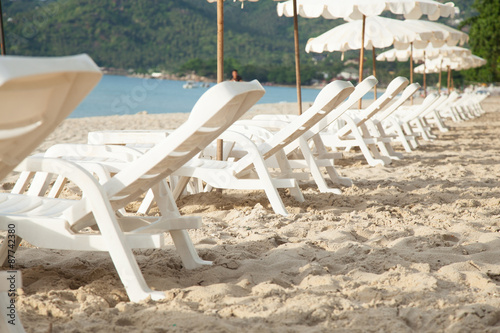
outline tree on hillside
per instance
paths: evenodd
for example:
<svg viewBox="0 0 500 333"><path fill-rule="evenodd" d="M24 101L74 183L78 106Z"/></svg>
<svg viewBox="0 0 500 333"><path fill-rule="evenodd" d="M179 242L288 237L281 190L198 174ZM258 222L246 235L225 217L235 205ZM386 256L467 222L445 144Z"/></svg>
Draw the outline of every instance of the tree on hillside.
<svg viewBox="0 0 500 333"><path fill-rule="evenodd" d="M486 59L488 61L487 65L481 67L473 70L469 70L467 76L470 80L484 82L500 82L500 0L475 0L473 7L479 14L464 21L461 26L470 25L469 37L470 37L469 43L474 54Z"/></svg>

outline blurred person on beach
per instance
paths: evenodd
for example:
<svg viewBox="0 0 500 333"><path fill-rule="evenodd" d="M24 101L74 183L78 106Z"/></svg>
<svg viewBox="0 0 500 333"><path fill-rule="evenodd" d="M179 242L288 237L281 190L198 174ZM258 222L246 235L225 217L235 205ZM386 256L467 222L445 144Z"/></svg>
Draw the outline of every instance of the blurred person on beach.
<svg viewBox="0 0 500 333"><path fill-rule="evenodd" d="M233 69L232 72L232 76L231 81L242 81L242 77L239 75L237 70L235 69Z"/></svg>

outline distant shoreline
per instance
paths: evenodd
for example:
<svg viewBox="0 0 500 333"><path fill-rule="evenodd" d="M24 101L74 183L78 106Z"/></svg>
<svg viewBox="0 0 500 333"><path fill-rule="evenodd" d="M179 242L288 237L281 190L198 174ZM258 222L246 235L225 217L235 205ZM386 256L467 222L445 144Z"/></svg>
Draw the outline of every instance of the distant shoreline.
<svg viewBox="0 0 500 333"><path fill-rule="evenodd" d="M174 74L160 73L156 73L159 75L149 74L134 73L123 69L109 68L101 67L102 72L106 75L114 75L150 79L170 80L179 81L192 81L204 83L211 83L215 84L216 80L204 76L200 76L195 74L190 74L182 76L178 76ZM278 84L270 82L262 83L263 86L288 87L286 88L295 87L295 85ZM317 89L321 89L326 83L325 84L309 85L301 85L302 88Z"/></svg>

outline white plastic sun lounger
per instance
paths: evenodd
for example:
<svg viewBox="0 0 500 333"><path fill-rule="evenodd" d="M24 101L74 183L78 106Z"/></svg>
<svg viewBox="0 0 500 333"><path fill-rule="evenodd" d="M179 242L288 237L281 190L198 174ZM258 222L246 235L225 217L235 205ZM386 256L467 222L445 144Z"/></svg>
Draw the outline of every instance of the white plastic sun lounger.
<svg viewBox="0 0 500 333"><path fill-rule="evenodd" d="M288 145L300 137L327 115L354 90L352 84L342 81L337 81L322 90L313 106L302 115L286 125L283 129L257 144L241 133L233 131L226 131L219 137L226 142L237 142L238 146L245 151L245 155L236 161L220 161L204 158L197 158L190 161L171 174L181 178L174 193L174 197L180 194L189 179L194 178L199 179L214 188L233 189L264 190L276 214L288 215L287 211L278 192L278 188L288 188L295 199L301 202L304 200L296 180L286 175L279 178L273 178L270 174L265 161L276 156L280 159L279 167L286 170L290 169L286 158L283 154L283 149ZM89 133L89 142L95 143L122 144L127 143L131 144L146 143L155 144L155 140L162 136L169 136L168 132L155 131L151 133L146 131L105 131ZM140 208L143 213L149 206L151 197L144 199L145 205Z"/></svg>
<svg viewBox="0 0 500 333"><path fill-rule="evenodd" d="M161 299L165 297L163 291L153 291L148 287L132 252L132 248L162 248L164 241L164 232L169 232L185 268L196 268L210 263L199 258L185 229L201 228L201 217L180 216L170 191L163 179L196 155L262 97L264 90L258 82L243 83L224 82L209 89L196 103L203 106L175 131L147 152L136 156L129 153L130 149L117 150L126 147L86 146L81 150L77 150L78 156L99 156L115 160L126 159L129 163L122 163L123 168L115 171L107 165L89 161L80 165L70 162L72 151L68 149L68 159L33 157L28 158L18 166L17 170L37 175L29 187L29 177L22 177L16 184L14 193L0 194L0 228L4 230L11 224L16 225L16 234L35 246L56 249L67 249L87 251L105 251L109 253L130 300L134 302L148 298ZM119 213L128 203L138 200L140 196L152 187L161 216L125 216ZM49 192L49 196L45 196L40 183L49 184L51 176L70 181L82 191L81 199L72 200L55 197L58 193ZM107 179L102 178L98 181L94 175L109 175Z"/></svg>
<svg viewBox="0 0 500 333"><path fill-rule="evenodd" d="M365 129L362 125L376 114L385 108L392 100L398 94L407 86L409 81L403 77L397 77L389 84L384 94L365 109L350 113L350 115L346 114L341 118L347 123L335 132L321 133L321 137L325 145L335 150L342 148L348 150L354 146L358 146L369 165L373 166L378 165L386 165L391 163L392 159L387 156L383 156L377 148L377 144L376 140L371 140L372 136L367 132L362 131Z"/></svg>
<svg viewBox="0 0 500 333"><path fill-rule="evenodd" d="M288 172L286 174L299 180L302 178L308 179L311 174L320 192L326 192L330 193L341 194L341 190L337 188L329 186L320 168L325 170L329 180L334 184L338 184L346 186L351 186L352 182L349 178L340 176L334 166L334 159L338 159L342 157L342 153L328 152L321 139L319 134L338 119L350 108L356 103L369 91L374 87L377 82L374 76L370 76L357 85L354 91L350 94L348 99L338 106L325 117L301 136L297 140L286 146L284 150L289 162L289 169L281 170ZM282 115L265 114L256 116L250 120L244 120L236 122L231 128L250 137L256 142L262 142L273 135L272 130L281 129L287 126L288 123L298 118L298 115ZM268 159L266 162L268 167L275 168L279 167L278 159ZM231 156L238 154L238 150L236 146L231 152ZM310 170L306 173L300 172L295 172L298 170Z"/></svg>
<svg viewBox="0 0 500 333"><path fill-rule="evenodd" d="M55 58L43 58L8 56L0 57L0 174L0 180L6 176L52 132L61 121L65 119L98 82L102 74L87 54ZM7 194L0 194L0 229L8 232L2 242L0 253L1 263L6 262L9 270L0 272L0 332L9 333L21 333L25 332L16 309L15 297L16 291L22 284L21 274L15 267L15 251L20 240L15 234L22 229L17 222L10 219L9 215L20 209L25 211L29 210L31 199L19 200L14 203L6 204ZM41 223L37 218L26 215L23 219Z"/></svg>

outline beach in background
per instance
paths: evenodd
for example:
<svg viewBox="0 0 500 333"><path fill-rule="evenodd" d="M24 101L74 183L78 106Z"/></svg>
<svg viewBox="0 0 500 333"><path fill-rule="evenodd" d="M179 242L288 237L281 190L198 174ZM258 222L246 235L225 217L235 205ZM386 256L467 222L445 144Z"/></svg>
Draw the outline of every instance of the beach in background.
<svg viewBox="0 0 500 333"><path fill-rule="evenodd" d="M448 122L450 132L436 133L438 138L432 142L421 141L422 145L412 153L403 152L399 145L394 147L406 157L387 166L369 167L359 151L349 151L336 163L339 173L352 179L354 186L342 189L343 195L320 193L312 180L301 185L306 202L298 203L284 191L282 195L290 215L286 217L274 214L264 193L260 191L224 191L185 196L177 203L182 214L203 215L203 228L189 232L202 258L213 261L213 266L192 270L185 270L167 235L168 248L160 250L136 250L136 257L149 286L166 292L166 300L130 303L107 253L37 249L24 242L16 255L16 268L22 271L24 288L18 299L18 313L27 332L85 332L371 332L500 332L500 96L488 97L482 104L487 113L476 119L460 123ZM55 143L86 143L88 131L107 129L174 129L188 117L186 113L156 114L141 113L132 115L66 119L35 152L42 152ZM256 113L295 113L296 104L258 104L245 117L249 118ZM2 184L4 192L11 189L16 176L11 174Z"/></svg>

